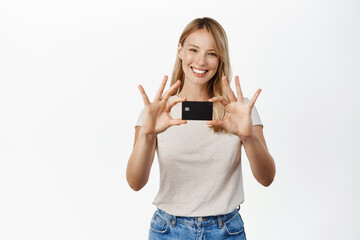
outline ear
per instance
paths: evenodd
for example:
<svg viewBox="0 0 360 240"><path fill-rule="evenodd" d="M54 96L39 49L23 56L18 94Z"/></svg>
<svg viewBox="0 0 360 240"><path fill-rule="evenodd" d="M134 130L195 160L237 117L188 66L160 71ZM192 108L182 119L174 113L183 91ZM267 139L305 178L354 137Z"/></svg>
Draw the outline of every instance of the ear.
<svg viewBox="0 0 360 240"><path fill-rule="evenodd" d="M182 59L183 53L183 52L182 49L183 51L181 43L178 43L178 56L181 60Z"/></svg>

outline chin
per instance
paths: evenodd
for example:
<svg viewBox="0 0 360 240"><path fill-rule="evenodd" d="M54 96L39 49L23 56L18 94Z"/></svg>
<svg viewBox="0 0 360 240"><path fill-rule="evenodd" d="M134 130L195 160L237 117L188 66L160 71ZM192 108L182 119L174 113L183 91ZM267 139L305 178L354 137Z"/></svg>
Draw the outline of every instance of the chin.
<svg viewBox="0 0 360 240"><path fill-rule="evenodd" d="M193 84L201 86L202 85L207 84L207 82L211 79L199 79L195 77L196 78L189 78L189 79Z"/></svg>

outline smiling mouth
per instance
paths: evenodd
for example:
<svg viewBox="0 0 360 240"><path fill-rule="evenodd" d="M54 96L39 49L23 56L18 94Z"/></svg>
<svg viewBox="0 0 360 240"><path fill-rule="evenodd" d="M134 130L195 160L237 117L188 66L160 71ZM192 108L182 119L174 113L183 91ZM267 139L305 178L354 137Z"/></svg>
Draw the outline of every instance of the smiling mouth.
<svg viewBox="0 0 360 240"><path fill-rule="evenodd" d="M203 75L204 74L209 71L207 70L203 70L197 69L193 67L191 67L192 71L195 73Z"/></svg>

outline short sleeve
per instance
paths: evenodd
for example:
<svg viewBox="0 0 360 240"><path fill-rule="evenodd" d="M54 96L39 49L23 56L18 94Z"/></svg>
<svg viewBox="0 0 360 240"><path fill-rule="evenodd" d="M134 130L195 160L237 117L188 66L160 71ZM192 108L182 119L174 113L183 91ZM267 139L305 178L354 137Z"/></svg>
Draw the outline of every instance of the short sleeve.
<svg viewBox="0 0 360 240"><path fill-rule="evenodd" d="M136 122L135 127L138 126L142 126L142 122L144 117L145 107L144 107L140 113Z"/></svg>
<svg viewBox="0 0 360 240"><path fill-rule="evenodd" d="M258 125L264 126L263 125L261 119L257 110L255 106L255 104L252 109L251 118L252 116L253 126ZM250 100L246 97L244 97L244 103L248 103Z"/></svg>

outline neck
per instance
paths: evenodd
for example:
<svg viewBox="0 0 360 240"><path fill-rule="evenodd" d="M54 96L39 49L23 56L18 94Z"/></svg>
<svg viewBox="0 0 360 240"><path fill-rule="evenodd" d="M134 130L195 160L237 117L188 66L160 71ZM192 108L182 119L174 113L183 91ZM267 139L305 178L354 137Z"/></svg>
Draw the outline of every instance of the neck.
<svg viewBox="0 0 360 240"><path fill-rule="evenodd" d="M180 93L176 95L178 95L180 97L186 97L187 101L208 101L209 97L207 90L207 84L199 85L192 84L190 81L186 81L185 80L184 85Z"/></svg>

